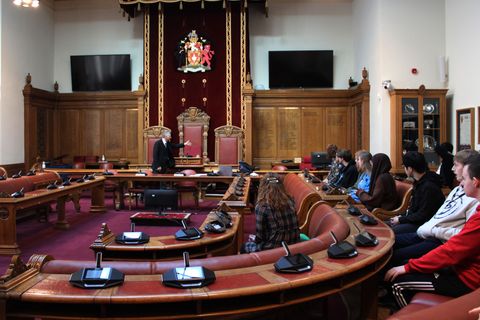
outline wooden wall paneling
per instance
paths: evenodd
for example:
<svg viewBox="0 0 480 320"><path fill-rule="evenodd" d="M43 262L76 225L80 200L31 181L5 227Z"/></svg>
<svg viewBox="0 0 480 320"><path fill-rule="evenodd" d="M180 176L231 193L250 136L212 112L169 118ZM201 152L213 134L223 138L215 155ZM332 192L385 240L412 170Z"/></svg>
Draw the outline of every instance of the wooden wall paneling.
<svg viewBox="0 0 480 320"><path fill-rule="evenodd" d="M312 151L321 151L326 149L325 132L325 121L320 120L325 118L325 108L311 107L304 107L301 111L301 118L302 122L301 129L301 154L298 156L309 156Z"/></svg>
<svg viewBox="0 0 480 320"><path fill-rule="evenodd" d="M269 166L270 162L274 160L277 154L277 139L276 108L266 107L255 108L253 115L253 132L255 133L252 140L253 144L253 155L257 155L257 158L254 157L253 161L262 165L263 166Z"/></svg>
<svg viewBox="0 0 480 320"><path fill-rule="evenodd" d="M104 149L104 138L103 133L105 132L104 127L104 110L83 110L82 115L83 116L81 129L83 134L82 137L83 137L82 141L84 153L80 155L84 155L91 156L100 155Z"/></svg>
<svg viewBox="0 0 480 320"><path fill-rule="evenodd" d="M344 148L351 149L353 145L352 144L352 128L351 113L348 107L330 107L325 109L325 139L328 144L332 143L337 145L339 149L340 148Z"/></svg>
<svg viewBox="0 0 480 320"><path fill-rule="evenodd" d="M126 144L122 143L127 140L126 139L127 134L126 129L126 110L120 109L108 109L104 111L104 121L103 125L104 131L104 147L99 155L105 155L107 160L117 160L121 158L125 157L126 148ZM135 136L136 138L136 131Z"/></svg>
<svg viewBox="0 0 480 320"><path fill-rule="evenodd" d="M54 135L54 125L52 122L52 113L55 107L57 99L57 93L33 88L27 78L27 83L24 88L23 92L24 100L24 157L25 169L29 169L34 163L38 155L43 159L49 159L55 156L53 147Z"/></svg>
<svg viewBox="0 0 480 320"><path fill-rule="evenodd" d="M138 127L139 122L138 119L139 115L137 109L127 109L125 115L125 127L124 134L125 136L124 141L126 142L124 146L126 150L125 149L123 153L123 157L125 157L130 161L134 163L139 163L137 159L139 147L144 143L138 143L138 136L137 132L141 132L143 127Z"/></svg>
<svg viewBox="0 0 480 320"><path fill-rule="evenodd" d="M81 111L79 110L65 109L67 110L58 110L57 113L58 120L57 124L58 128L58 150L63 154L69 154L64 160L66 162L72 162L74 155L84 155L83 144L83 131L80 130L81 122L80 123L81 115Z"/></svg>
<svg viewBox="0 0 480 320"><path fill-rule="evenodd" d="M291 159L294 157L298 157L301 151L301 117L300 108L296 107L278 107L276 114L276 124L277 132L276 136L277 138L276 145L277 147L276 158L285 159Z"/></svg>

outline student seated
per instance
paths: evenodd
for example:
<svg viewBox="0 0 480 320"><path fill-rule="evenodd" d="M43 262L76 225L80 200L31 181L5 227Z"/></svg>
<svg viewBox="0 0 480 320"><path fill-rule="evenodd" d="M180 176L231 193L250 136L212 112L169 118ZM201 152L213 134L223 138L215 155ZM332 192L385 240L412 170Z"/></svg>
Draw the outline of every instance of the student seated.
<svg viewBox="0 0 480 320"><path fill-rule="evenodd" d="M441 189L442 183L440 176L435 173L428 170L424 155L418 152L410 151L403 156L403 165L407 176L414 179L412 194L410 204L406 212L389 220L395 234L414 232L418 229L418 227L430 219L440 207L443 203L445 199L444 195Z"/></svg>
<svg viewBox="0 0 480 320"><path fill-rule="evenodd" d="M348 189L348 193L353 200L359 204L360 200L356 194L357 189L361 189L367 192L369 191L371 171L372 171L372 166L371 164L372 156L369 152L364 150L356 151L355 158L356 168L357 168L359 175L354 185Z"/></svg>
<svg viewBox="0 0 480 320"><path fill-rule="evenodd" d="M396 190L395 181L389 172L392 168L390 159L386 154L378 153L372 157L372 171L370 179L370 183L368 191L361 188L358 189L356 193L362 203L366 206L369 211L371 211L375 208L382 208L388 210L392 210L396 208L399 202Z"/></svg>
<svg viewBox="0 0 480 320"><path fill-rule="evenodd" d="M276 248L282 246L282 240L289 244L293 244L300 241L300 232L293 199L286 193L284 186L278 175L270 173L264 176L260 182L255 210L256 220L256 233L254 241L247 242L242 246L241 253L247 253Z"/></svg>
<svg viewBox="0 0 480 320"><path fill-rule="evenodd" d="M330 170L327 176L328 177L324 179L324 182L330 185L338 179L338 176L340 172L343 167L337 160L336 154L338 149L336 145L334 144L329 144L327 147L327 154L328 156L331 160Z"/></svg>
<svg viewBox="0 0 480 320"><path fill-rule="evenodd" d="M339 174L337 180L332 183L332 186L336 187L347 188L352 187L356 180L358 176L358 172L355 165L355 161L352 159L352 155L350 150L345 149L341 149L337 154L337 161L342 164L343 168L341 169Z"/></svg>
<svg viewBox="0 0 480 320"><path fill-rule="evenodd" d="M432 218L418 228L416 232L410 233L396 234L392 257L390 261L390 266L396 266L404 264L411 258L418 258L447 241L453 236L459 233L469 218L474 214L479 202L474 198L468 197L465 193L462 186L456 186L450 193L445 201ZM464 164L471 156L478 154L475 150L468 149L460 151L454 156L454 165L453 170L458 181L461 183Z"/></svg>
<svg viewBox="0 0 480 320"><path fill-rule="evenodd" d="M407 264L395 267L388 270L385 276L385 281L393 282L392 291L397 304L402 307L408 304L414 294L419 291L426 291L446 296L457 297L468 293L480 287L480 206L477 206L476 211L466 223L462 230L443 244L417 259L410 259ZM480 155L476 154L466 160L462 173L462 185L467 196L480 200Z"/></svg>

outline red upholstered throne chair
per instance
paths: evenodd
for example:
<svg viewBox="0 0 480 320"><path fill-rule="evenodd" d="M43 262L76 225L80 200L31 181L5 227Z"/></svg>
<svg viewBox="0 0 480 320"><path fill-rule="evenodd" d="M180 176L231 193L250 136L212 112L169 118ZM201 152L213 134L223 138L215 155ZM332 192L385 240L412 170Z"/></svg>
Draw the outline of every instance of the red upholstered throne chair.
<svg viewBox="0 0 480 320"><path fill-rule="evenodd" d="M153 149L155 142L162 138L161 137L161 136L164 131L172 131L169 128L161 126L152 126L147 128L143 130L144 150L144 163L147 164L151 165L153 161Z"/></svg>
<svg viewBox="0 0 480 320"><path fill-rule="evenodd" d="M207 162L208 154L207 150L208 134L210 117L203 111L195 107L190 107L178 116L177 116L179 136L179 142L182 143L189 140L192 142L192 146L186 146L182 149L179 149L179 156L182 157L186 156L201 157L204 163Z"/></svg>
<svg viewBox="0 0 480 320"><path fill-rule="evenodd" d="M217 128L214 130L215 134L215 162L220 165L238 165L239 161L243 160L243 138L244 134L242 129L238 127L229 125L225 125Z"/></svg>

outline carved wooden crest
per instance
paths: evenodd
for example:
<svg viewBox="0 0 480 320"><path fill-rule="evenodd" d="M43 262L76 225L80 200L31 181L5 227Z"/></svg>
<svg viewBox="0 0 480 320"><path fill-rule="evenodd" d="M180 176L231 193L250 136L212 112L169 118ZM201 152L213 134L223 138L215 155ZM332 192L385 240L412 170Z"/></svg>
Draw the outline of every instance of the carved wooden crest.
<svg viewBox="0 0 480 320"><path fill-rule="evenodd" d="M177 117L177 120L189 121L194 122L200 119L206 121L204 120L209 121L210 117L205 112L200 109L196 107L190 107L187 109L181 114Z"/></svg>
<svg viewBox="0 0 480 320"><path fill-rule="evenodd" d="M165 131L171 131L169 128L161 126L152 126L145 129L144 130L144 137L154 137L158 138L161 137L162 133Z"/></svg>
<svg viewBox="0 0 480 320"><path fill-rule="evenodd" d="M223 135L229 137L233 135L237 136L241 136L243 135L243 131L241 128L234 126L225 125L215 129L214 131L216 136Z"/></svg>

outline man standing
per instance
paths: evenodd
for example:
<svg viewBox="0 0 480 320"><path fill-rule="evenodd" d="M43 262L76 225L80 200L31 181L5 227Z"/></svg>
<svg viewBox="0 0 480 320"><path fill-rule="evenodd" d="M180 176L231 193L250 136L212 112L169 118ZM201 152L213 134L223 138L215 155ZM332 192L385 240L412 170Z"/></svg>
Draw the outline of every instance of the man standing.
<svg viewBox="0 0 480 320"><path fill-rule="evenodd" d="M154 173L166 173L168 168L175 168L175 161L173 155L173 148L182 148L185 146L191 146L192 144L189 140L184 143L174 144L170 142L171 138L171 131L166 130L162 132L162 137L154 145L153 152L153 156L152 169Z"/></svg>

